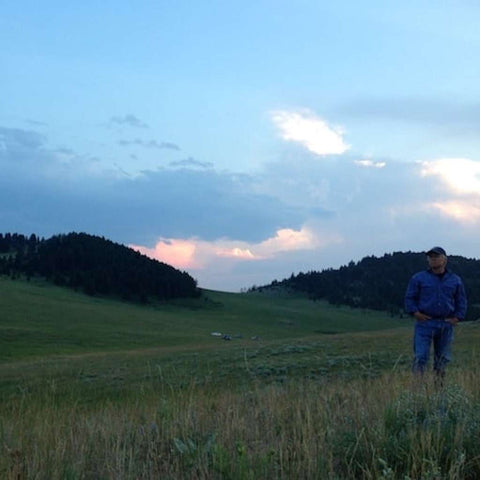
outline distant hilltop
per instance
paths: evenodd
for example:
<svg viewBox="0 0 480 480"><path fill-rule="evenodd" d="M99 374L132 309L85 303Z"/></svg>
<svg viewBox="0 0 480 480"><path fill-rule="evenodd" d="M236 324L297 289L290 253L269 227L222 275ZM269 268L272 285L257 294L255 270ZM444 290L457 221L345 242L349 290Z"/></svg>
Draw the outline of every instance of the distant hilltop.
<svg viewBox="0 0 480 480"><path fill-rule="evenodd" d="M7 275L12 278L23 277L30 279L34 277L41 277L57 285L70 287L90 295L107 295L118 296L125 300L138 301L145 303L151 299L166 300L181 297L192 297L201 295L196 282L188 273L180 271L169 265L149 258L125 246L113 242L104 238L83 233L71 233L63 235L55 235L48 239L41 239L34 234L28 237L15 233L0 234L0 275Z"/></svg>
<svg viewBox="0 0 480 480"><path fill-rule="evenodd" d="M338 269L327 269L320 271L310 271L306 273L293 274L287 279L279 281L275 280L267 286L253 287L249 290L262 291L275 289L295 291L305 293L313 300L322 299L336 305L347 305L355 307L389 311L393 315L402 315L405 290L411 275L427 267L425 253L401 252L397 252L390 254L386 254L382 257L368 256L356 263L352 262ZM461 276L464 282L468 297L469 304L467 316L467 320L475 320L480 319L480 260L470 259L460 256L448 256L448 268Z"/></svg>

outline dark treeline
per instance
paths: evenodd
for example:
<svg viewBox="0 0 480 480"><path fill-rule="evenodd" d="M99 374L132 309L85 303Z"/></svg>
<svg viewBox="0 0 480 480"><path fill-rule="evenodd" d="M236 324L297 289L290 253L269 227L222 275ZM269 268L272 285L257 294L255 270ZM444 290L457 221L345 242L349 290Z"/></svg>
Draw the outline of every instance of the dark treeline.
<svg viewBox="0 0 480 480"><path fill-rule="evenodd" d="M117 295L126 300L146 302L150 299L168 300L173 298L198 296L200 292L195 281L188 273L180 271L167 264L153 260L129 248L97 236L80 233L72 233L65 235L56 235L46 240L38 238L34 233L29 237L19 234L0 234L0 274L7 275L13 278L23 276L29 279L34 276L43 277L56 284L82 290L89 295Z"/></svg>
<svg viewBox="0 0 480 480"><path fill-rule="evenodd" d="M268 286L252 288L258 290L268 288L281 287L307 293L312 300L324 299L335 305L348 305L354 307L366 308L389 311L392 315L403 314L404 296L409 279L414 273L427 268L425 253L397 252L392 254L386 254L380 258L369 256L356 263L352 261L347 265L337 269L328 269L321 271L312 271L295 275L281 281L274 281ZM464 282L468 297L469 305L467 316L467 320L475 320L480 318L480 260L470 259L459 256L449 256L448 261L448 268L461 276Z"/></svg>

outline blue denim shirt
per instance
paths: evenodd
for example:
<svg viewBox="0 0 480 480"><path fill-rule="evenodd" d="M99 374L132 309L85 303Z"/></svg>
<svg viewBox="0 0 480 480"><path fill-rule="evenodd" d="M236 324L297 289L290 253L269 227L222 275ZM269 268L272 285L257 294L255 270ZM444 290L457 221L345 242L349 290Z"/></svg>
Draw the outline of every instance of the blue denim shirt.
<svg viewBox="0 0 480 480"><path fill-rule="evenodd" d="M463 282L459 276L447 270L443 276L437 275L430 270L426 270L416 274L410 279L405 296L405 311L411 314L417 311L419 311L430 316L435 319L443 319L452 317L456 317L462 321L465 317L467 306L467 301Z"/></svg>

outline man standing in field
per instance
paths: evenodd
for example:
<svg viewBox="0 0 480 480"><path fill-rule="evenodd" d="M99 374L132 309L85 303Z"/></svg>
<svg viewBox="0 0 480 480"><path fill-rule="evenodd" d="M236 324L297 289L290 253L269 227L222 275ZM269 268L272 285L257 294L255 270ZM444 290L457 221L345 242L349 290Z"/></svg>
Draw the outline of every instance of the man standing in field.
<svg viewBox="0 0 480 480"><path fill-rule="evenodd" d="M431 343L433 343L434 353L434 370L437 379L442 383L445 373L445 368L451 358L451 345L453 338L453 328L457 323L465 318L467 302L464 286L460 277L446 268L447 262L447 256L444 248L436 246L426 252L429 269L414 274L409 282L405 297L405 310L416 319L414 335L414 355L413 372L423 374L429 361Z"/></svg>

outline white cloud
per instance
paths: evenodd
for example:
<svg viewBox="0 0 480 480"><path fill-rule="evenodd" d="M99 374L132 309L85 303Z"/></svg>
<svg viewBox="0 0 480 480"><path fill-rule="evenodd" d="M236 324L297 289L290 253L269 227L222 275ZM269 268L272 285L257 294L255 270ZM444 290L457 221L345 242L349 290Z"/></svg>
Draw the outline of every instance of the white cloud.
<svg viewBox="0 0 480 480"><path fill-rule="evenodd" d="M331 154L341 154L347 151L351 147L344 142L342 137L344 133L343 129L339 127L331 127L323 120L308 110L299 112L283 111L276 111L272 113L272 119L274 123L279 129L284 140L296 142L300 143L310 151L321 156Z"/></svg>
<svg viewBox="0 0 480 480"><path fill-rule="evenodd" d="M262 256L267 257L274 255L279 252L298 250L310 250L317 247L322 243L313 231L305 227L298 231L291 229L281 229L277 231L275 236L264 241L257 245L256 249Z"/></svg>
<svg viewBox="0 0 480 480"><path fill-rule="evenodd" d="M223 257L240 259L245 260L251 260L258 259L258 257L252 253L249 248L243 248L235 247L233 248L221 248L215 251L217 256Z"/></svg>
<svg viewBox="0 0 480 480"><path fill-rule="evenodd" d="M421 176L438 176L442 181L453 193L462 194L471 194L480 195L480 162L463 158L446 158L430 161L422 162Z"/></svg>
<svg viewBox="0 0 480 480"><path fill-rule="evenodd" d="M299 230L289 229L279 229L274 236L258 243L232 242L221 241L221 243L233 244L238 246L216 249L216 255L246 260L257 260L271 258L285 252L316 249L331 243L336 243L342 240L337 235L333 234L326 235L321 237L308 227L303 227Z"/></svg>
<svg viewBox="0 0 480 480"><path fill-rule="evenodd" d="M355 160L354 163L362 167L371 168L383 168L386 166L386 162L375 162L371 160Z"/></svg>

